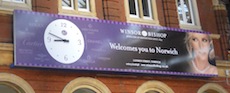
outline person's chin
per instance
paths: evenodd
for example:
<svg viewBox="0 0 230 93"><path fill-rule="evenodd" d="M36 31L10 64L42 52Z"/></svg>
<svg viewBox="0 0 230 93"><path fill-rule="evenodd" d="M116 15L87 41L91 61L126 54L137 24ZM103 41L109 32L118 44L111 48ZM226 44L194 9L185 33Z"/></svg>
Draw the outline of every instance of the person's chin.
<svg viewBox="0 0 230 93"><path fill-rule="evenodd" d="M200 56L204 56L208 55L208 52L206 51L200 51L196 53Z"/></svg>
<svg viewBox="0 0 230 93"><path fill-rule="evenodd" d="M206 60L208 58L208 54L206 53L198 53L197 56L197 58L204 60Z"/></svg>

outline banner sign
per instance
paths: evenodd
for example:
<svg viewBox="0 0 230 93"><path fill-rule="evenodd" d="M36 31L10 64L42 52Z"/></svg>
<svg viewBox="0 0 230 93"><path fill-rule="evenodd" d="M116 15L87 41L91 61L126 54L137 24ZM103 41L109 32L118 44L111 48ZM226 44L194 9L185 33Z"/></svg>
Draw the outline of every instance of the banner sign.
<svg viewBox="0 0 230 93"><path fill-rule="evenodd" d="M44 68L67 69L80 70L103 71L121 72L130 73L162 74L171 75L194 76L210 77L217 76L217 72L214 60L210 60L210 53L213 53L213 48L212 41L209 36L209 33L205 32L192 31L173 28L169 28L157 26L143 25L112 21L77 17L28 11L18 10L14 10L14 47L15 51L14 56L14 66L21 67L37 67ZM202 54L202 58L198 56ZM201 60L199 62L195 59Z"/></svg>

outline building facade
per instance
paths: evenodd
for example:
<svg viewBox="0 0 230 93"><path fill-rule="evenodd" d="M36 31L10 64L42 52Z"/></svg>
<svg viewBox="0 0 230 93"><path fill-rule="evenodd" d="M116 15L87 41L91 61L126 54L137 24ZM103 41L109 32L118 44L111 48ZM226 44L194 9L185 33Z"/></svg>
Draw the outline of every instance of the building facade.
<svg viewBox="0 0 230 93"><path fill-rule="evenodd" d="M0 91L5 91L2 93L230 93L230 88L229 77L230 73L229 52L229 38L228 5L227 1L220 0L0 0L0 69ZM13 15L13 11L17 9L54 14L80 17L105 20L109 20L121 22L146 25L167 27L210 32L214 42L216 61L216 65L218 69L218 76L209 78L203 77L196 77L174 76L166 75L132 74L124 74L104 72L86 71L79 71L55 69L22 68L11 67L14 62Z"/></svg>

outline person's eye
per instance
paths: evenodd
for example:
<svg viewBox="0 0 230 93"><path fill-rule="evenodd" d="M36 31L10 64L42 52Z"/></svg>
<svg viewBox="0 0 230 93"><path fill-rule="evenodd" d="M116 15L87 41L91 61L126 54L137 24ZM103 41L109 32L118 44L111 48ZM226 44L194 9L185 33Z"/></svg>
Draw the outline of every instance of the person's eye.
<svg viewBox="0 0 230 93"><path fill-rule="evenodd" d="M192 41L198 41L197 38L192 38Z"/></svg>
<svg viewBox="0 0 230 93"><path fill-rule="evenodd" d="M202 39L203 42L208 42L208 39Z"/></svg>

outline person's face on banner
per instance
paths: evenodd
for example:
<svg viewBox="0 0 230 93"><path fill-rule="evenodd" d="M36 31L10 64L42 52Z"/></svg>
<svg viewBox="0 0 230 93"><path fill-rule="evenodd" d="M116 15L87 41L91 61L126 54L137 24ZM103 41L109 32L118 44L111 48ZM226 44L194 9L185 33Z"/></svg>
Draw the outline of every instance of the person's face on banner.
<svg viewBox="0 0 230 93"><path fill-rule="evenodd" d="M191 37L190 41L191 45L192 49L193 47L194 56L197 57L201 58L205 58L207 59L210 47L210 42L209 38L207 34L194 33L190 33Z"/></svg>

